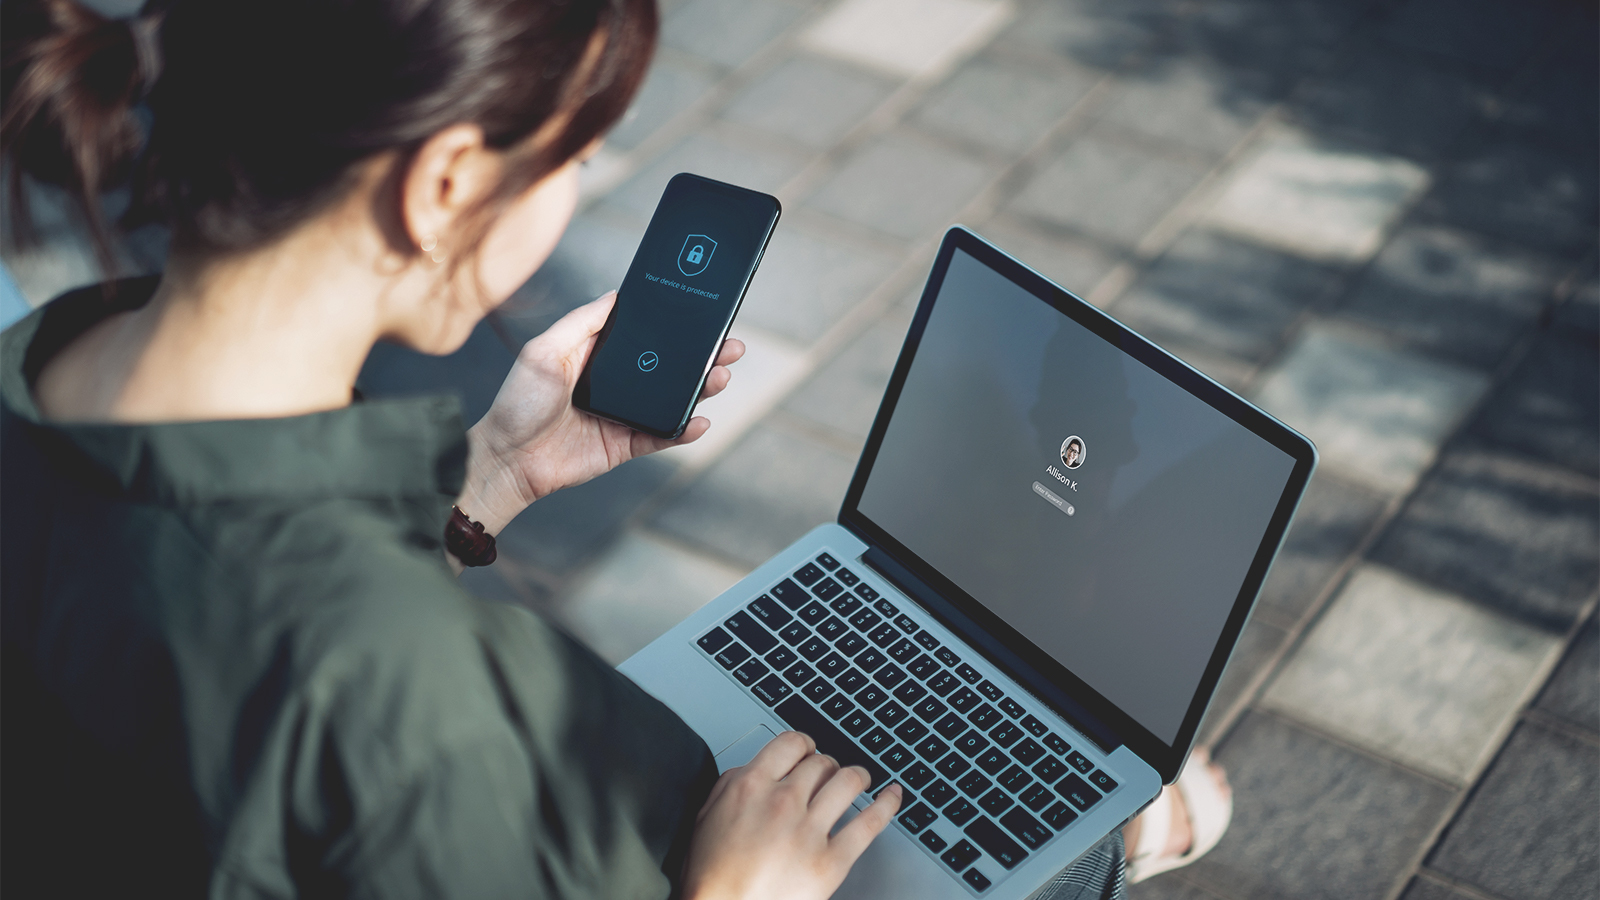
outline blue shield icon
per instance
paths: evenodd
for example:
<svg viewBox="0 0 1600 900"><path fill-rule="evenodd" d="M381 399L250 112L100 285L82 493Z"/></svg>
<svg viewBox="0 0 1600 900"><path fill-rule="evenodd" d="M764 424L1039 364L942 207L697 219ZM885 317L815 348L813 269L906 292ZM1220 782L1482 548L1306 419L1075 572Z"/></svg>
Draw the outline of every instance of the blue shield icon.
<svg viewBox="0 0 1600 900"><path fill-rule="evenodd" d="M696 276L706 269L717 246L717 242L705 235L692 234L687 237L678 257L677 264L681 272L686 276Z"/></svg>

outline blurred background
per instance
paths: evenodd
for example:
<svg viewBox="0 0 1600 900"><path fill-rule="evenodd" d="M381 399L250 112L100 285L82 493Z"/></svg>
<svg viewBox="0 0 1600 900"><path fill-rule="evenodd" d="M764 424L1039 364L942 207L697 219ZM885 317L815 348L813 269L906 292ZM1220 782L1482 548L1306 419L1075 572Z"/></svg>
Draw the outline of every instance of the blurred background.
<svg viewBox="0 0 1600 900"><path fill-rule="evenodd" d="M960 221L1315 439L1324 460L1202 729L1236 786L1235 822L1219 847L1199 863L1133 888L1135 898L1383 898L1473 900L1600 896L1600 666L1595 615L1600 534L1600 300L1596 271L1600 24L1592 3L1535 0L665 0L662 44L643 94L586 172L582 209L551 261L453 357L429 358L380 346L361 380L370 395L449 390L462 396L470 423L486 409L518 346L567 310L617 285L668 177L683 169L778 194L786 212L733 332L751 347L728 392L701 407L715 424L707 437L539 502L500 535L500 562L464 578L478 595L536 609L619 662L813 526L834 518L943 229ZM55 214L38 248L6 247L0 294L8 319L95 275L76 222ZM123 249L129 269L159 269L162 235L130 234Z"/></svg>

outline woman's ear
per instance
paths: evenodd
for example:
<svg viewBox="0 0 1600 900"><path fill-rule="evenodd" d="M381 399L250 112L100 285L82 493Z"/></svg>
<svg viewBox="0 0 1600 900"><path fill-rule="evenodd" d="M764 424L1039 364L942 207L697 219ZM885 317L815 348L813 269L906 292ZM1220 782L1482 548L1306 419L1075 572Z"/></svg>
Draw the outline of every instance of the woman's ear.
<svg viewBox="0 0 1600 900"><path fill-rule="evenodd" d="M401 213L407 234L413 246L441 262L451 251L449 241L463 215L492 190L501 175L501 162L498 154L486 146L482 129L472 124L458 124L442 130L427 140L411 159L401 183Z"/></svg>

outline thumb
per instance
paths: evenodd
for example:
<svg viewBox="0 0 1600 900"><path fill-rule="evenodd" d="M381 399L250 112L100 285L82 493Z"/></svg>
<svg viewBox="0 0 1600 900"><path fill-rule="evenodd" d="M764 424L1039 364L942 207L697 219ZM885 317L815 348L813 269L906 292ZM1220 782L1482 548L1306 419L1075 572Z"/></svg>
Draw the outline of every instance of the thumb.
<svg viewBox="0 0 1600 900"><path fill-rule="evenodd" d="M548 342L551 346L565 350L581 345L591 339L603 328L615 302L616 292L611 291L592 301L571 311L552 325L534 341Z"/></svg>

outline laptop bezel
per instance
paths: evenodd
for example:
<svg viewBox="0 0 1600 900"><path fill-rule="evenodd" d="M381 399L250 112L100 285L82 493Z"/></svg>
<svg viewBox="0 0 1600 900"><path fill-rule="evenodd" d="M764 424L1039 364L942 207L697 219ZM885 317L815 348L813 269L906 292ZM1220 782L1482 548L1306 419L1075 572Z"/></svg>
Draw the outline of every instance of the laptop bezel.
<svg viewBox="0 0 1600 900"><path fill-rule="evenodd" d="M942 242L836 521L888 558L886 568L899 569L901 589L910 588L928 610L978 651L1108 750L1112 741L1124 743L1159 772L1165 783L1174 781L1191 746L1202 718L1314 470L1317 457L1314 445L1304 437L1131 329L1015 259L959 224L948 230ZM861 513L858 506L951 260L959 249L1283 451L1295 462L1173 743L1168 744L1116 706Z"/></svg>

